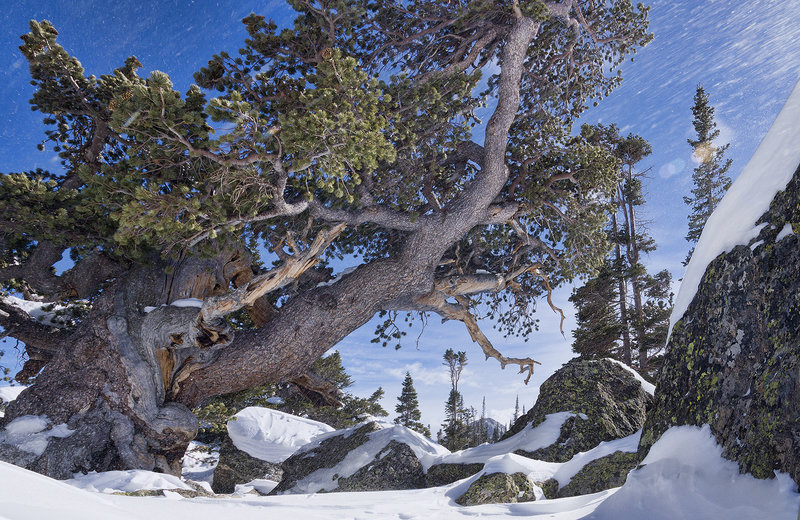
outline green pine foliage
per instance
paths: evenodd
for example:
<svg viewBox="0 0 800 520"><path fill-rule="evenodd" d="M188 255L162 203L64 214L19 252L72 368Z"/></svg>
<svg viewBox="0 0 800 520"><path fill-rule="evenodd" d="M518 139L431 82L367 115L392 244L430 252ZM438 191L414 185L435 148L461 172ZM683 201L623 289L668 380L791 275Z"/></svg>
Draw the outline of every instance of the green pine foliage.
<svg viewBox="0 0 800 520"><path fill-rule="evenodd" d="M251 14L243 20L247 38L238 53L220 52L195 74L197 84L180 94L167 74L158 70L140 78L141 63L133 55L110 73L92 77L58 41L58 31L49 21L32 21L20 47L29 64L35 92L31 108L42 113L48 129L40 147L58 153L66 174L60 177L42 170L0 175L0 198L11 227L5 227L0 266L25 260L39 240L46 238L71 249L76 260L98 248L116 259L137 262L229 241L238 244L253 236L261 246L290 232L314 231L325 225L308 206L355 213L373 204L416 218L453 202L478 170L461 152L479 121L474 112L498 90L497 77L490 77L485 91L478 89L486 63L502 61L502 42L516 14L510 4L476 0L450 5L433 2L358 2L341 0L319 7L293 0L288 3L298 13L294 24L282 29L263 16ZM592 31L575 33L538 0L513 5L542 24L529 56L521 106L509 138L508 159L512 174L502 196L519 207L517 225L540 239L541 247L525 246L508 224L477 227L446 251L442 273L511 272L522 265L542 264L554 285L597 266L604 255L603 208L595 204L595 193L613 189L613 173L605 153L570 130L582 112L612 91L623 79L612 71L653 37L647 31L647 7L624 0L602 3L587 13ZM539 276L524 270L513 286L481 296L503 332L526 335L536 326L529 311L545 290ZM354 253L367 260L389 256L403 243L405 235L370 224L347 229L328 252L331 257ZM491 40L470 66L453 66L455 41L476 42L485 32ZM582 67L573 67L570 56L580 56Z"/></svg>
<svg viewBox="0 0 800 520"><path fill-rule="evenodd" d="M672 307L671 276L666 270L653 275L648 274L641 256L655 250L656 244L641 225L638 211L645 203L642 178L645 174L634 167L652 152L651 147L642 137L630 134L623 138L615 125L583 128L593 143L605 147L616 162L617 186L614 194L608 201L608 221L607 236L612 247L596 274L574 290L570 298L577 311L577 326L573 333L573 350L580 355L592 358L613 357L639 369L642 374L654 374L658 367L657 358L665 343L669 316Z"/></svg>
<svg viewBox="0 0 800 520"><path fill-rule="evenodd" d="M465 408L462 394L453 388L449 393L445 406L445 420L442 424L443 432L443 437L439 443L451 451L456 451L468 447L471 439L471 430L468 418L468 410Z"/></svg>
<svg viewBox="0 0 800 520"><path fill-rule="evenodd" d="M606 261L595 276L587 280L583 286L576 287L569 299L576 309L576 327L573 331L574 340L572 346L573 351L582 356L593 358L613 357L618 360L621 356L620 343L622 328L617 304L618 300L617 277L610 262Z"/></svg>
<svg viewBox="0 0 800 520"><path fill-rule="evenodd" d="M398 415L394 420L395 423L404 426L417 432L427 437L431 437L431 432L424 424L420 422L421 416L417 392L414 387L412 378L410 372L406 372L402 385L401 393L398 397L398 401L395 410Z"/></svg>
<svg viewBox="0 0 800 520"><path fill-rule="evenodd" d="M348 374L342 364L340 355L338 351L319 359L312 365L311 372L336 386L340 392L341 407L326 405L303 392L292 384L284 385L264 385L248 390L214 398L204 405L193 410L195 414L201 422L201 432L205 440L213 440L226 433L226 425L236 413L249 406L258 406L276 409L283 412L312 419L329 425L337 429L347 428L355 425L368 416L386 417L389 413L379 404L385 393L380 387L368 397L362 398L345 391L353 384L352 377ZM269 398L279 397L283 404L274 404Z"/></svg>
<svg viewBox="0 0 800 520"><path fill-rule="evenodd" d="M731 180L727 173L733 161L725 157L729 144L719 146L714 143L720 133L714 118L714 107L710 105L708 95L700 84L696 90L692 108L694 128L696 132L696 138L687 140L692 147L694 159L699 162L692 175L694 186L689 197L684 197L684 201L690 208L688 219L688 232L685 239L693 246L684 261L684 265L688 264L697 242L708 219L716 208L731 184Z"/></svg>
<svg viewBox="0 0 800 520"><path fill-rule="evenodd" d="M528 337L535 328L535 303L553 287L597 269L604 262L609 243L605 228L609 199L618 187L617 158L587 133L572 131L582 114L620 84L619 66L653 38L648 31L648 7L625 0L609 0L563 17L541 0L517 2L422 2L337 0L320 4L290 0L295 22L284 28L256 13L243 19L245 40L238 52L216 54L193 76L197 84L179 93L167 73L156 71L140 77L143 64L133 55L108 72L94 77L60 43L57 29L49 21L32 21L20 48L29 65L33 87L32 109L41 113L47 130L38 148L56 153L62 165L60 174L39 170L0 174L0 269L26 264L43 243L70 254L74 263L100 256L117 278L136 275L140 266L206 256L216 251L240 248L253 256L266 249L285 257L290 240L304 246L320 231L344 222L348 226L318 260L320 271L347 255L363 263L416 257L406 254L416 224L436 222L445 227L429 261L413 271L428 282L488 272L508 280L502 289L467 295L458 303L467 310L481 304L502 333ZM471 136L481 124L476 111L498 97L512 101L513 121L502 139L505 146L487 157ZM520 66L525 69L519 87L508 90L492 70L503 69L506 44L522 15L539 25ZM268 296L276 309L307 296L316 284L301 280ZM496 176L491 161L504 163L487 202L468 189ZM462 230L451 210L474 205L476 221ZM3 288L30 293L33 276L28 279L3 278ZM377 333L394 344L401 334L391 322ZM395 302L375 305L374 312L405 312L405 306ZM86 290L90 300L105 291L108 276ZM243 313L229 318L234 327L251 326ZM60 300L78 299L69 291L48 296ZM369 405L353 400L347 414Z"/></svg>

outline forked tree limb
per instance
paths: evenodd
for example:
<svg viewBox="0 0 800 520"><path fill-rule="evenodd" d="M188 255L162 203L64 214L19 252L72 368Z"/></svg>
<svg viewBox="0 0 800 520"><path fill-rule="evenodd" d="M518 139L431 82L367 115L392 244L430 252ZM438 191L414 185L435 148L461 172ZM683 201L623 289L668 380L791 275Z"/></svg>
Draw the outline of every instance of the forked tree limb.
<svg viewBox="0 0 800 520"><path fill-rule="evenodd" d="M552 302L552 290L547 277L541 270L538 264L534 265L518 269L506 276L487 274L482 274L446 277L435 282L433 291L416 301L419 305L440 315L445 319L455 319L465 324L473 340L481 346L487 360L491 357L497 359L503 369L509 364L520 365L520 373L529 371L524 383L528 383L533 374L535 364L542 364L531 358L521 358L507 357L497 350L481 330L474 315L469 310L469 300L467 295L492 291L496 292L504 289L519 276L528 272L541 279L547 293L547 301L552 310L560 315L560 329L563 335L563 325L565 318L563 311ZM449 297L455 298L456 304L446 301Z"/></svg>
<svg viewBox="0 0 800 520"><path fill-rule="evenodd" d="M479 344L488 361L490 357L499 361L502 369L510 364L520 366L520 373L528 371L525 384L529 382L534 372L534 366L541 363L531 358L525 358L507 357L497 350L481 330L474 315L469 310L468 306L469 300L464 296L457 296L455 304L446 301L446 296L440 292L433 292L420 299L419 303L440 315L446 320L451 319L461 321L466 327L473 341Z"/></svg>
<svg viewBox="0 0 800 520"><path fill-rule="evenodd" d="M247 306L253 306L261 297L290 283L317 264L321 255L347 226L343 222L330 229L320 232L309 247L288 257L282 265L254 278L237 289L222 295L209 298L205 300L195 321L197 326L211 322Z"/></svg>

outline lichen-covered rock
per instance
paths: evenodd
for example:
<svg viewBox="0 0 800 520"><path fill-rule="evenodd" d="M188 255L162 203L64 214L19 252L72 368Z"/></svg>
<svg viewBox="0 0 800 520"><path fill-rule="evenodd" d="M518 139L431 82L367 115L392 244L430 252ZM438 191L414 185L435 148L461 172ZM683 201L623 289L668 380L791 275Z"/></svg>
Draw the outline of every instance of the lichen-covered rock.
<svg viewBox="0 0 800 520"><path fill-rule="evenodd" d="M633 374L615 362L607 359L595 360L576 358L569 362L556 372L541 385L539 397L531 410L517 420L504 438L514 435L530 424L537 427L548 414L570 411L580 414L566 420L562 427L558 440L551 445L531 452L517 451L521 456L553 462L565 462L578 452L590 450L601 442L622 438L634 433L644 425L647 407L652 403L652 396L646 392Z"/></svg>
<svg viewBox="0 0 800 520"><path fill-rule="evenodd" d="M280 481L282 476L280 465L258 459L235 447L230 438L226 437L220 448L219 462L214 470L212 488L215 493L226 494L233 493L237 484L244 484L253 480L266 478L271 480Z"/></svg>
<svg viewBox="0 0 800 520"><path fill-rule="evenodd" d="M494 503L511 503L532 501L536 499L534 492L535 486L524 473L518 472L511 475L499 472L483 475L473 482L465 493L456 499L456 503L463 506L469 506Z"/></svg>
<svg viewBox="0 0 800 520"><path fill-rule="evenodd" d="M621 486L625 483L628 473L639 464L639 457L637 453L618 451L612 454L591 461L572 477L569 484L558 490L557 494L558 498L589 494Z"/></svg>
<svg viewBox="0 0 800 520"><path fill-rule="evenodd" d="M550 499L557 498L558 494L559 482L553 478L549 478L543 482L534 482L535 485L541 488L542 491L545 498Z"/></svg>
<svg viewBox="0 0 800 520"><path fill-rule="evenodd" d="M339 478L338 485L338 491L367 491L417 489L425 487L425 473L419 460L408 445L393 440L382 449L371 464L363 467L349 477Z"/></svg>
<svg viewBox="0 0 800 520"><path fill-rule="evenodd" d="M692 302L672 331L656 393L654 406L649 414L640 443L641 455L671 426L709 424L717 441L723 448L723 456L738 462L741 470L760 478L773 477L774 470L787 471L800 486L800 321L800 196L800 171L799 167L785 189L775 197L769 209L758 221L763 227L756 238L721 255L709 264Z"/></svg>
<svg viewBox="0 0 800 520"><path fill-rule="evenodd" d="M449 484L471 476L477 473L483 469L484 463L458 464L460 463L442 463L433 465L429 468L426 477L426 487L435 487Z"/></svg>
<svg viewBox="0 0 800 520"><path fill-rule="evenodd" d="M283 478L272 493L298 493L414 489L425 487L426 482L424 468L442 456L450 452L421 435L402 426L370 422L356 427L331 433L302 448L281 464L284 471Z"/></svg>
<svg viewBox="0 0 800 520"><path fill-rule="evenodd" d="M291 490L299 481L321 469L336 467L351 451L368 442L370 433L377 431L381 428L377 423L369 422L359 427L348 435L342 434L332 436L324 440L317 446L310 450L301 450L284 461L281 465L283 476L278 485L271 493L275 494Z"/></svg>

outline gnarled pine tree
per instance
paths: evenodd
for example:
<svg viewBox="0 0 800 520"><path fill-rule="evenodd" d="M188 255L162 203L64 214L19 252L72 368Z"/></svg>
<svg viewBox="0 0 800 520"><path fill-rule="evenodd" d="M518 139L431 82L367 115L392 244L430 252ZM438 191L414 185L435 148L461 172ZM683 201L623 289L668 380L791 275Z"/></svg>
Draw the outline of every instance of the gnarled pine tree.
<svg viewBox="0 0 800 520"><path fill-rule="evenodd" d="M106 76L86 76L79 62L57 43L57 31L49 22L33 22L22 47L37 89L32 101L51 127L46 137L63 158L65 176L39 171L1 175L0 280L8 291L28 299L67 304L87 301L91 310L73 326L58 328L32 319L8 293L0 304L0 322L6 334L25 343L29 359L20 377L36 376L35 384L6 409L5 425L27 414L44 416L51 425L66 423L72 435L51 438L44 452L28 453L7 442L0 444L0 457L60 478L78 471L141 468L177 473L183 451L198 429L190 409L212 396L271 382L296 380L325 395L326 387L304 376L307 366L378 312L427 312L463 322L486 356L532 374L534 359L502 356L480 330L471 308L482 300L504 330L530 332L529 308L556 283L595 266L606 251L602 229L605 213L597 194L613 190L612 160L600 149L570 134L571 122L592 102L608 94L622 79L614 72L626 56L648 41L646 8L623 0L419 1L289 0L298 15L293 26L282 30L259 15L244 19L248 37L238 56L220 53L195 75L198 85L181 96L162 72L139 78L136 57ZM354 252L360 260L330 285L329 259ZM487 99L490 116L476 143L476 111ZM68 249L75 265L58 276L51 267ZM275 260L271 268L260 265L257 252L266 247ZM251 323L244 331L228 326L231 317ZM481 84L482 71L495 71Z"/></svg>

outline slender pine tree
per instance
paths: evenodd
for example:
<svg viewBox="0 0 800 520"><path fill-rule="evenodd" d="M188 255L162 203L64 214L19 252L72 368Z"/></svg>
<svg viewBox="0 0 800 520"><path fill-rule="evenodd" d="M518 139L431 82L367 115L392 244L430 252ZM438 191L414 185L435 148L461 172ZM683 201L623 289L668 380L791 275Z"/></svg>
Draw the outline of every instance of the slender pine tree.
<svg viewBox="0 0 800 520"><path fill-rule="evenodd" d="M421 414L419 407L418 396L413 384L413 379L408 371L402 384L402 389L395 410L399 415L393 420L397 424L401 425L418 432L427 437L431 437L431 432L425 425L420 422Z"/></svg>
<svg viewBox="0 0 800 520"><path fill-rule="evenodd" d="M469 428L465 416L467 412L464 406L463 397L458 390L458 384L463 369L467 364L466 353L462 351L456 352L448 348L444 355L444 365L448 367L451 383L451 388L446 405L446 416L443 424L444 432L444 439L440 443L452 451L464 448L468 440L468 432Z"/></svg>
<svg viewBox="0 0 800 520"><path fill-rule="evenodd" d="M713 142L721 134L714 119L714 108L710 105L708 96L702 86L698 84L692 108L694 128L696 132L696 138L687 140L693 149L693 157L699 164L694 170L692 177L694 184L690 197L684 197L684 202L691 207L688 222L689 228L686 239L692 246L684 262L687 266L705 224L730 186L731 180L727 173L732 163L732 159L726 159L724 155L730 144L718 146Z"/></svg>
<svg viewBox="0 0 800 520"><path fill-rule="evenodd" d="M594 277L588 279L584 286L575 289L570 299L577 311L577 327L574 333L573 351L591 358L614 357L631 366L637 366L641 372L651 372L650 359L666 338L663 326L663 310L671 308L670 277L668 271L651 276L642 263L642 254L655 250L655 243L642 224L639 209L645 202L642 179L646 172L634 167L652 152L651 146L641 137L631 134L621 137L615 125L584 126L583 131L592 143L602 148L615 159L617 166L617 190L608 201L609 223L607 234L612 250Z"/></svg>

